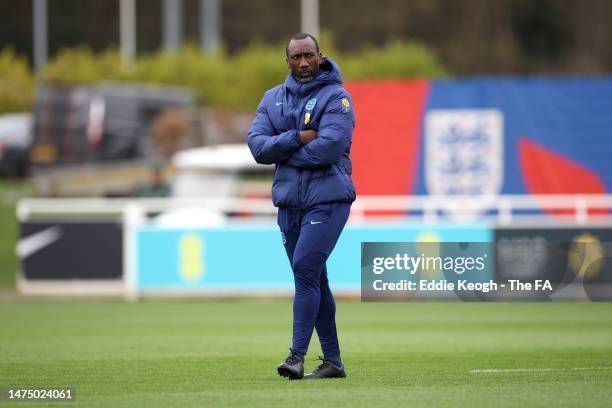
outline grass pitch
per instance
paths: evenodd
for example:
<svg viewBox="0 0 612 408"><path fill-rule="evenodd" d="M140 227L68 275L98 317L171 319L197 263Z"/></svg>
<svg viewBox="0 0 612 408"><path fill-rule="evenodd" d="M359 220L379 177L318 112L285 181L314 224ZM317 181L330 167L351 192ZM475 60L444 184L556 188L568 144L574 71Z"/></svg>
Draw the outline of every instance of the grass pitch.
<svg viewBox="0 0 612 408"><path fill-rule="evenodd" d="M17 268L17 258L15 252L15 248L17 240L18 228L15 212L15 207L12 205L7 205L0 203L0 290L4 288L15 288L15 276Z"/></svg>
<svg viewBox="0 0 612 408"><path fill-rule="evenodd" d="M115 301L22 301L0 303L0 386L31 387L76 386L76 403L48 404L54 406L144 407L189 406L305 406L309 407L436 406L612 406L612 303L364 303L352 301L338 302L338 327L348 378L344 380L289 381L278 376L274 367L286 356L290 342L291 306L290 300L262 301L144 301L134 304ZM308 371L316 367L320 348L315 338L305 364ZM480 371L490 369L527 371Z"/></svg>

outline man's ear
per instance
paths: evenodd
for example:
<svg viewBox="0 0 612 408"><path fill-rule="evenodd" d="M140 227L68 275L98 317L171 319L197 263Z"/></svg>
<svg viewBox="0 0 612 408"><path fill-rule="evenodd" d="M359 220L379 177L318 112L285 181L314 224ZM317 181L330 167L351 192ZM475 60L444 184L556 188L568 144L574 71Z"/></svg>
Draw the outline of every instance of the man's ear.
<svg viewBox="0 0 612 408"><path fill-rule="evenodd" d="M323 54L321 53L319 53L319 64L321 63L323 58Z"/></svg>
<svg viewBox="0 0 612 408"><path fill-rule="evenodd" d="M290 69L290 67L288 57L286 59L286 64L288 69Z"/></svg>

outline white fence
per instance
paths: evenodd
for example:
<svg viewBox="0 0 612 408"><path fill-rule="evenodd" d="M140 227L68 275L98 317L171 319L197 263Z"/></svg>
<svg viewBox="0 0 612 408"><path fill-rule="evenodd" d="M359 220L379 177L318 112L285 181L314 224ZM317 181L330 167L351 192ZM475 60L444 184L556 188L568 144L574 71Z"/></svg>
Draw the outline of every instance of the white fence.
<svg viewBox="0 0 612 408"><path fill-rule="evenodd" d="M458 222L484 220L495 221L503 225L508 225L523 218L543 218L542 211L564 212L552 220L564 219L580 225L604 220L609 216L612 209L612 195L497 195L495 196L371 196L359 197L352 205L351 222L361 222L369 218L388 217L407 217L420 219L425 222L450 221ZM159 212L179 208L202 208L227 214L248 214L273 217L276 211L269 199L235 198L151 198L129 199L47 198L29 198L20 200L17 207L17 218L22 221L43 214L82 216L94 214L124 214L127 208L137 209L143 213ZM396 213L391 215L385 212Z"/></svg>
<svg viewBox="0 0 612 408"><path fill-rule="evenodd" d="M20 222L64 220L73 222L99 220L115 220L123 224L123 277L117 281L51 280L28 280L21 275L18 279L18 289L27 294L71 294L126 295L129 299L137 296L135 258L135 230L141 226L158 225L161 214L187 215L183 218L177 217L166 219L165 226L172 226L172 222L178 222L178 227L195 227L240 222L274 223L276 210L269 199L224 198L179 199L170 198L120 199L43 199L31 198L19 200L17 207L17 217ZM438 223L463 224L483 222L490 225L511 228L542 226L549 228L566 227L611 226L612 195L568 195L516 196L482 196L474 197L452 196L377 196L361 197L353 204L349 224L358 225L383 220L387 222L414 222L434 225Z"/></svg>

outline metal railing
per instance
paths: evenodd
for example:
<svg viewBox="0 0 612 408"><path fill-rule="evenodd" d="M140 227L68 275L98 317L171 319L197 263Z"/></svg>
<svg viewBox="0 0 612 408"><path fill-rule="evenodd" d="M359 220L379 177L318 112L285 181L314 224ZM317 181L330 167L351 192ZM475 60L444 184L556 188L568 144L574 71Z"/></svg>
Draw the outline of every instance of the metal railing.
<svg viewBox="0 0 612 408"><path fill-rule="evenodd" d="M469 222L482 220L491 221L500 225L509 225L516 221L527 220L534 218L545 218L548 213L553 221L563 220L581 225L591 222L605 221L612 213L612 195L507 195L485 196L430 196L360 196L352 205L350 222L359 223L377 219L397 220L402 219L420 220L427 223L444 222ZM27 220L33 215L39 214L76 216L90 214L122 215L129 206L133 210L140 210L143 214L164 212L170 209L191 208L203 208L233 217L237 215L248 215L272 217L276 214L276 209L268 198L212 197L205 198L148 198L126 199L70 198L26 198L19 201L17 207L18 220Z"/></svg>
<svg viewBox="0 0 612 408"><path fill-rule="evenodd" d="M25 223L29 221L58 222L62 220L87 221L102 219L120 222L123 226L123 274L120 280L100 281L67 281L18 279L18 287L22 293L37 294L83 294L114 295L123 294L129 299L134 299L138 296L136 264L136 232L141 227L156 223L155 215L196 208L207 210L200 213L206 215L222 214L221 224L208 224L217 228L225 222L254 220L271 224L277 211L269 198L148 198L126 199L70 198L22 198L17 205L17 216L20 222ZM545 225L552 228L572 226L612 226L612 195L502 195L473 197L455 196L374 196L360 197L352 206L350 223L359 225L382 220L389 222L454 223L487 222L491 224L513 228L540 226ZM188 215L189 228L207 225L194 219L193 212L185 211Z"/></svg>

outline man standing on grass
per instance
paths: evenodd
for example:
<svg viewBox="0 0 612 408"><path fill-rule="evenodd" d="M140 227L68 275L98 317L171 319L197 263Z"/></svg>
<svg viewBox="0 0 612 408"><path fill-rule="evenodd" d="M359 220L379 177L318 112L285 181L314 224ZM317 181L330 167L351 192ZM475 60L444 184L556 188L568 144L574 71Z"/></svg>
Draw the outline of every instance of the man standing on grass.
<svg viewBox="0 0 612 408"><path fill-rule="evenodd" d="M351 139L355 121L351 98L343 87L340 71L335 62L320 53L317 40L311 34L301 33L291 37L286 48L286 61L290 71L284 83L267 91L258 107L256 115L248 133L248 144L257 163L276 164L272 189L273 204L278 207L278 221L284 245L294 274L295 292L293 307L293 336L289 356L277 368L279 375L293 379L339 378L347 376L341 360L335 321L335 302L328 283L326 263L348 218L351 204L355 199L355 189L351 178L352 166L350 158ZM317 332L324 355L323 362L316 370L304 377L304 360L314 328Z"/></svg>

